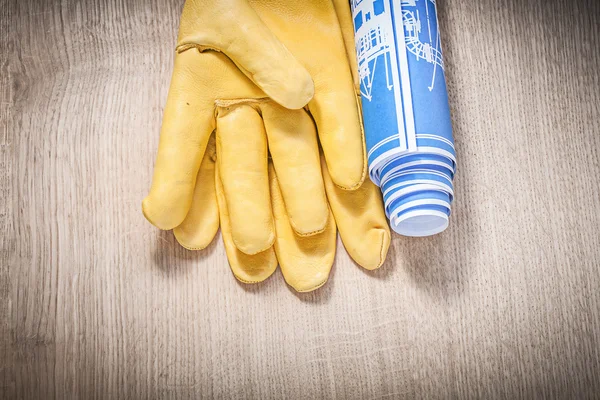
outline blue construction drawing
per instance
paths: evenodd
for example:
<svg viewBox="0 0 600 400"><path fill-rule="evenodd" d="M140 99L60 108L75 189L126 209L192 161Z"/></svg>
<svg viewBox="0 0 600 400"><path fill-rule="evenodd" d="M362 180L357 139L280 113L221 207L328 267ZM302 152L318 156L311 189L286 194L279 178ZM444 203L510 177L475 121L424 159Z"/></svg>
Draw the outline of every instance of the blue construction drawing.
<svg viewBox="0 0 600 400"><path fill-rule="evenodd" d="M354 25L361 97L370 175L372 181L382 189L386 213L395 232L411 236L424 236L440 232L446 228L454 195L452 183L456 166L456 160L445 78L445 68L438 25L436 0L351 0Z"/></svg>
<svg viewBox="0 0 600 400"><path fill-rule="evenodd" d="M438 136L442 142L452 141L452 135L444 72L445 68L438 26L436 0L352 0L351 4L355 29L356 46L367 144L370 162L391 151L417 151L420 135L427 135L432 141Z"/></svg>
<svg viewBox="0 0 600 400"><path fill-rule="evenodd" d="M370 99L374 73L377 67L377 59L383 55L387 60L382 67L386 69L386 81L389 89L391 89L391 79L389 67L391 46L393 45L393 39L389 39L385 27L388 22L388 18L385 14L384 0L369 1L365 0L353 0L353 10L357 10L354 17L354 21L357 33L363 26L367 26L357 37L357 51L359 63L359 72L362 84L360 88L364 88L363 96ZM434 86L437 66L444 71L444 64L439 32L437 28L437 17L435 0L422 0L425 4L427 30L422 34L423 28L419 11L416 5L419 0L401 0L402 19L405 33L405 42L406 50L413 54L417 60L422 59L434 65L429 90L433 90ZM432 26L436 27L433 31Z"/></svg>

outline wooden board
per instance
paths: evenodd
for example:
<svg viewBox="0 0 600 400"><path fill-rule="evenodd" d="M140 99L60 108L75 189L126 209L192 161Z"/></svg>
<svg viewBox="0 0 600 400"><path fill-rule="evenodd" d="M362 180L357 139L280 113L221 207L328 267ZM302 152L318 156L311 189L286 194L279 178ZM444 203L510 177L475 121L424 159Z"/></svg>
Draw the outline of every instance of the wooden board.
<svg viewBox="0 0 600 400"><path fill-rule="evenodd" d="M370 274L358 268L341 248L329 283L316 293L298 295L286 286L279 271L264 284L248 286L237 283L229 270L220 239L203 252L192 253L179 247L170 232L159 232L145 221L139 207L149 187L169 81L182 0L1 0L0 58L0 398L131 398L384 399L401 398L592 398L600 395L600 4L596 1L475 0L439 2L451 106L460 166L456 181L456 202L449 231L425 240L394 236L386 266Z"/></svg>

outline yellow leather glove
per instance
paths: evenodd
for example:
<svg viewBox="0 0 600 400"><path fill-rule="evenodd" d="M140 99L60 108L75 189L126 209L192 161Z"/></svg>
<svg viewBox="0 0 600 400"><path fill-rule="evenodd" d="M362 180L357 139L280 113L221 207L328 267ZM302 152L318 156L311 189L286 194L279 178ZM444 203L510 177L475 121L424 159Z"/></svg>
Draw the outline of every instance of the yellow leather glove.
<svg viewBox="0 0 600 400"><path fill-rule="evenodd" d="M319 164L316 141L306 140L302 134L289 135L290 130L298 123L303 127L314 118L332 182L342 188L353 189L360 187L366 175L366 159L357 99L342 32L332 0L311 0L299 2L295 0L187 0L183 11L173 77L165 112L152 187L143 204L143 212L148 220L160 229L171 229L181 224L190 209L197 175L210 134L216 129L220 132L217 139L223 166L221 173L224 192L231 217L232 237L237 247L247 254L256 254L271 246L275 237L274 222L269 200L266 143L268 143L292 227L301 236L325 230L328 212L324 193L310 184L315 182ZM264 101L268 96L284 106ZM244 104L230 113L229 106ZM266 129L266 140L259 134ZM292 111L303 106L308 102L305 109Z"/></svg>
<svg viewBox="0 0 600 400"><path fill-rule="evenodd" d="M370 180L366 180L357 191L342 190L333 183L326 167L324 157L321 157L323 176L331 214L325 229L320 233L303 237L297 235L290 225L286 202L280 188L279 178L273 165L269 162L269 179L272 207L276 228L276 239L273 247L253 255L249 255L238 249L233 240L231 227L232 219L220 175L222 163L218 162L214 138L210 141L199 171L191 209L183 223L174 230L175 237L183 247L193 250L199 250L208 246L216 234L220 220L222 235L231 269L237 279L246 283L260 282L268 278L276 269L279 261L285 281L299 292L311 291L320 287L327 281L335 256L337 227L348 253L361 266L369 270L379 268L384 261L390 244L390 232L384 212L380 191Z"/></svg>

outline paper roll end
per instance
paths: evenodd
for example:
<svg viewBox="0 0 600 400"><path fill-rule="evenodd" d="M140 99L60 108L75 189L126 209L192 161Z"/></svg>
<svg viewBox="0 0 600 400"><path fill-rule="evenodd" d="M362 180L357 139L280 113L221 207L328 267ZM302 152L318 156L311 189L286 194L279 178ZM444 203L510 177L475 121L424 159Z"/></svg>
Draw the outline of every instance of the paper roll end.
<svg viewBox="0 0 600 400"><path fill-rule="evenodd" d="M444 213L433 210L419 210L417 211L409 212L391 220L392 229L397 233L404 236L415 237L423 237L435 235L446 230L449 225L449 217Z"/></svg>

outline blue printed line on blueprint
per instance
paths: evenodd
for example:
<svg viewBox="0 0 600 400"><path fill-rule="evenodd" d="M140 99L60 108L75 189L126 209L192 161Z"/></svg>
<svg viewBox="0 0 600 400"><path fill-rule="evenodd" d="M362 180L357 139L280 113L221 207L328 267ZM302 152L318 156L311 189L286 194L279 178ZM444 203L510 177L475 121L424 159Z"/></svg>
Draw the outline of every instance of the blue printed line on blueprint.
<svg viewBox="0 0 600 400"><path fill-rule="evenodd" d="M444 71L444 66L435 0L351 0L354 25L364 123L370 176L374 183L384 188L384 200L393 229L402 234L413 236L438 233L447 227L453 193L452 182L456 167L456 154L453 140ZM421 183L429 183L446 191L449 199L447 204L433 191L418 192ZM449 185L440 186L436 180L441 171L449 176ZM415 197L419 199L407 203L400 200ZM401 175L407 184L397 182ZM448 210L442 212L440 208L448 204ZM429 169L430 174L423 174L423 169ZM428 194L431 202L427 204ZM411 181L415 189L411 190Z"/></svg>

